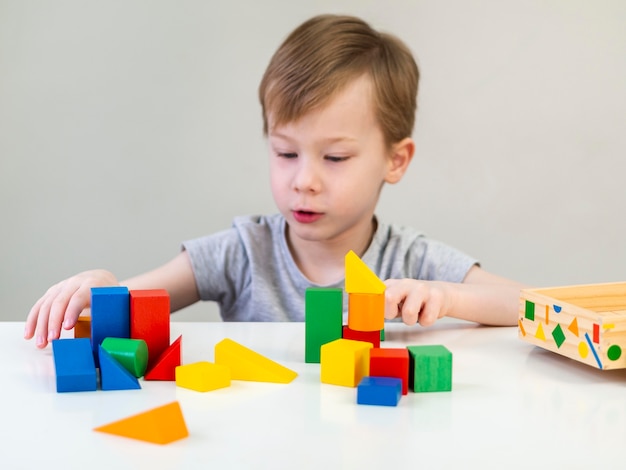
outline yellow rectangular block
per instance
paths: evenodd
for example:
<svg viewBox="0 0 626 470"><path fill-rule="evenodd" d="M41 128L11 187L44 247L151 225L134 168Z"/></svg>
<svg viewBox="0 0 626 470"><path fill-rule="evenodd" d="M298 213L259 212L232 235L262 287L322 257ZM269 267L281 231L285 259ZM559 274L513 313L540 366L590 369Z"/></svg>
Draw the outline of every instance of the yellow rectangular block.
<svg viewBox="0 0 626 470"><path fill-rule="evenodd" d="M369 354L370 350L373 346L371 343L346 339L338 339L321 346L321 382L329 384L350 387L356 387L360 382L362 378L369 375Z"/></svg>
<svg viewBox="0 0 626 470"><path fill-rule="evenodd" d="M194 363L182 365L175 368L175 381L177 386L201 392L205 392L227 387L231 385L231 375L229 367L202 361Z"/></svg>
<svg viewBox="0 0 626 470"><path fill-rule="evenodd" d="M298 374L294 371L285 367L270 359L230 339L226 338L215 345L215 363L227 366L231 369L231 379L236 380L280 383L288 383L294 380Z"/></svg>

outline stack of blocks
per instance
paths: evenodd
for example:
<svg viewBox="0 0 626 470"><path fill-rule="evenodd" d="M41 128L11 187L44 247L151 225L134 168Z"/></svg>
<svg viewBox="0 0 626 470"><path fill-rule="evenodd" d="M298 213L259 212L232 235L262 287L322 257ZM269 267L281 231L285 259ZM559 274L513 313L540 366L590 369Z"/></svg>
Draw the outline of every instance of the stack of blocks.
<svg viewBox="0 0 626 470"><path fill-rule="evenodd" d="M404 348L380 348L380 341L384 327L385 285L354 252L350 250L345 259L345 289L348 295L348 324L343 326L343 290L336 288L308 288L305 297L305 363L320 363L320 377L322 383L351 387L357 387L357 404L396 406L402 395L406 395L410 387L415 392L450 391L452 387L452 353L442 345L417 345Z"/></svg>
<svg viewBox="0 0 626 470"><path fill-rule="evenodd" d="M80 317L75 330L75 338L54 340L52 344L58 392L94 391L98 389L98 368L101 390L119 390L140 389L138 378L143 376L145 380L175 381L177 386L201 392L205 392L230 386L231 380L240 380L281 383L289 383L297 376L295 372L229 339L224 339L215 345L215 363L203 361L181 365L181 335L170 346L169 295L165 290L129 290L118 286L93 288L91 292L91 317ZM179 403L175 402L96 428L99 431L160 444L164 444L189 436Z"/></svg>

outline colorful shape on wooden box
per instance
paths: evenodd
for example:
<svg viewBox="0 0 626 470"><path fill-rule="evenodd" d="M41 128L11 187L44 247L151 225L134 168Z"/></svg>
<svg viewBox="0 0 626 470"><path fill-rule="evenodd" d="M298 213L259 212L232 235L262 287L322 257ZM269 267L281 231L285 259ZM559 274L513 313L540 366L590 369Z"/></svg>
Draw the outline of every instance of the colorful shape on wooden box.
<svg viewBox="0 0 626 470"><path fill-rule="evenodd" d="M136 377L142 377L146 370L148 359L148 351L147 346L144 340L140 339L106 337L101 344L103 349L107 352L132 374Z"/></svg>
<svg viewBox="0 0 626 470"><path fill-rule="evenodd" d="M127 287L121 286L113 286L111 287L97 287L91 288L91 335L94 358L97 366L98 349L97 348L106 337L130 338L130 311L129 292Z"/></svg>
<svg viewBox="0 0 626 470"><path fill-rule="evenodd" d="M569 323L568 330L570 331L577 337L579 337L579 331L577 317L574 317L570 324Z"/></svg>
<svg viewBox="0 0 626 470"><path fill-rule="evenodd" d="M596 350L593 345L591 338L590 338L588 333L585 333L585 338L594 357L599 368L603 370L603 366L600 358Z"/></svg>
<svg viewBox="0 0 626 470"><path fill-rule="evenodd" d="M384 293L386 286L366 264L361 259L354 251L350 250L345 257L345 291L348 293L356 293L379 294Z"/></svg>
<svg viewBox="0 0 626 470"><path fill-rule="evenodd" d="M402 380L394 377L383 377L365 376L361 381L357 387L357 404L368 405L391 406L397 406L402 395Z"/></svg>
<svg viewBox="0 0 626 470"><path fill-rule="evenodd" d="M320 346L328 342L340 338L342 334L343 312L343 290L338 288L307 288L305 292L305 363L320 363Z"/></svg>
<svg viewBox="0 0 626 470"><path fill-rule="evenodd" d="M369 372L370 376L383 377L391 377L400 379L402 382L402 395L408 394L410 361L409 358L409 351L405 348L373 348L370 352L370 357Z"/></svg>
<svg viewBox="0 0 626 470"><path fill-rule="evenodd" d="M148 290L130 290L130 336L134 339L142 339L146 342L148 349L148 366L151 368L159 357L170 345L170 297L168 291L164 289L152 289Z"/></svg>
<svg viewBox="0 0 626 470"><path fill-rule="evenodd" d="M100 345L99 350L100 381L101 389L107 391L118 390L142 389L136 377L132 374Z"/></svg>
<svg viewBox="0 0 626 470"><path fill-rule="evenodd" d="M536 338L541 340L544 341L546 340L546 337L541 323L539 323L536 330L535 335Z"/></svg>
<svg viewBox="0 0 626 470"><path fill-rule="evenodd" d="M566 337L560 325L558 323L552 331L552 336L555 341L557 348L560 348L563 343L565 342L566 338Z"/></svg>
<svg viewBox="0 0 626 470"><path fill-rule="evenodd" d="M369 352L372 348L372 344L368 342L357 341L345 339L339 339L325 344L321 347L320 378L322 383L351 387L356 387L362 378L369 375Z"/></svg>
<svg viewBox="0 0 626 470"><path fill-rule="evenodd" d="M231 374L228 366L201 361L176 367L175 373L177 386L201 392L206 392L231 386Z"/></svg>
<svg viewBox="0 0 626 470"><path fill-rule="evenodd" d="M535 317L535 305L533 302L526 300L525 303L525 318L530 319L528 320L534 321Z"/></svg>
<svg viewBox="0 0 626 470"><path fill-rule="evenodd" d="M343 329L342 338L347 339L358 341L362 341L371 343L374 348L380 347L381 337L381 331L356 331L349 328L350 327L344 324Z"/></svg>
<svg viewBox="0 0 626 470"><path fill-rule="evenodd" d="M614 361L618 360L621 356L622 352L621 346L614 344L609 347L607 351L607 356L609 360Z"/></svg>
<svg viewBox="0 0 626 470"><path fill-rule="evenodd" d="M52 346L56 378L56 388L59 393L64 392L97 391L97 373L93 356L90 340L86 338L70 338L68 339L57 339L52 341Z"/></svg>
<svg viewBox="0 0 626 470"><path fill-rule="evenodd" d="M380 332L384 327L384 317L385 299L384 294L372 294L350 293L348 301L348 325L352 330L361 331L375 331Z"/></svg>
<svg viewBox="0 0 626 470"><path fill-rule="evenodd" d="M452 389L452 354L448 349L441 345L418 345L407 347L410 355L409 386L416 392L426 392L449 391Z"/></svg>
<svg viewBox="0 0 626 470"><path fill-rule="evenodd" d="M230 339L226 338L215 345L214 356L214 363L230 367L231 373L231 379L236 380L279 383L288 383L294 380L298 374L294 371L238 343Z"/></svg>
<svg viewBox="0 0 626 470"><path fill-rule="evenodd" d="M175 381L175 370L177 366L181 365L182 361L181 349L182 335L180 335L161 355L155 362L152 368L145 373L144 380Z"/></svg>
<svg viewBox="0 0 626 470"><path fill-rule="evenodd" d="M74 338L86 338L91 339L91 316L82 315L78 317L77 322L74 327Z"/></svg>
<svg viewBox="0 0 626 470"><path fill-rule="evenodd" d="M158 444L167 444L186 437L189 435L179 402L175 401L173 402L114 422L93 429L96 431Z"/></svg>

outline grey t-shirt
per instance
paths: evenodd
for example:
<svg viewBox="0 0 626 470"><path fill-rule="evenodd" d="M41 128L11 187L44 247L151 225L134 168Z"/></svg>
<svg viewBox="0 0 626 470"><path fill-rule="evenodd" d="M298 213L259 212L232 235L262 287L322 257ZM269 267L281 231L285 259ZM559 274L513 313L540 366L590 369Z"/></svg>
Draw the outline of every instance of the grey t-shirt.
<svg viewBox="0 0 626 470"><path fill-rule="evenodd" d="M320 287L306 278L297 267L288 248L285 236L285 219L279 214L267 216L242 216L234 219L232 228L213 234L184 242L183 247L188 253L201 299L219 302L221 315L224 321L304 321L304 292L309 287ZM477 261L465 254L440 242L428 238L413 229L379 222L371 244L361 259L382 280L407 278L456 282L462 282L468 271ZM326 287L343 287L343 281Z"/></svg>

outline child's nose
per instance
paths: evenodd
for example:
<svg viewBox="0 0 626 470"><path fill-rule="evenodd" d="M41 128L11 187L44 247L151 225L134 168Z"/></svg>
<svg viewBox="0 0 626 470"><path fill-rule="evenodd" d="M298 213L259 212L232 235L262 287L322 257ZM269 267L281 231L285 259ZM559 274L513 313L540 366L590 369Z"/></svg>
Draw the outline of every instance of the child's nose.
<svg viewBox="0 0 626 470"><path fill-rule="evenodd" d="M320 184L319 172L314 162L313 162L304 158L300 160L300 162L294 180L294 188L300 192L319 192Z"/></svg>

